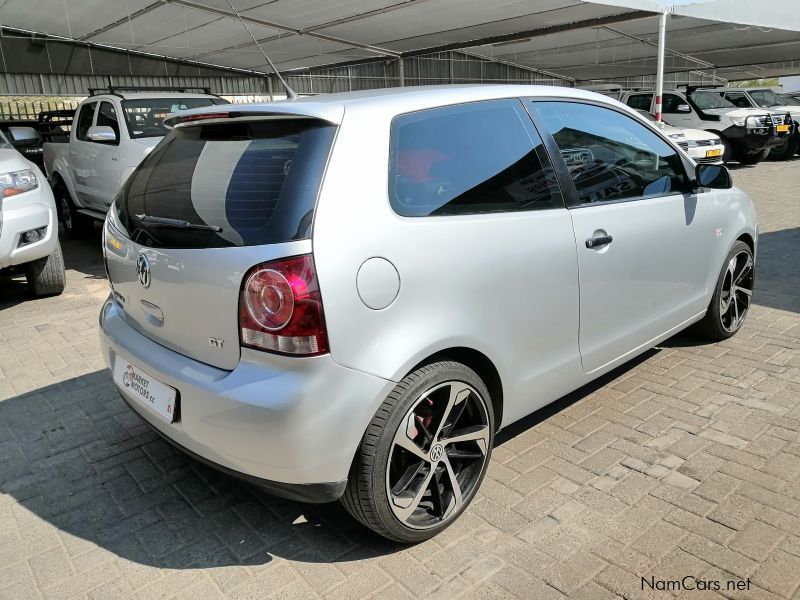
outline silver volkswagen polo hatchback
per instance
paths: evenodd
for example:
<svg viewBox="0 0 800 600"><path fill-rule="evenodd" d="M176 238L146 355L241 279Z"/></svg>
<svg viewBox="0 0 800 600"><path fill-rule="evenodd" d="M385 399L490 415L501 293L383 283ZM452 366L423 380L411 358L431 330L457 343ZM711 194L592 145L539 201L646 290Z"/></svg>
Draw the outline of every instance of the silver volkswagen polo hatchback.
<svg viewBox="0 0 800 600"><path fill-rule="evenodd" d="M100 314L102 351L123 398L155 431L192 456L282 496L306 502L340 501L357 520L387 538L410 543L429 538L456 520L476 494L489 463L496 431L605 373L691 325L717 341L739 330L750 306L757 241L756 217L748 196L733 186L725 166L695 164L676 144L626 106L598 94L568 88L529 86L451 86L396 89L322 96L269 104L214 106L168 117L169 133L123 185L104 225L104 255L112 291Z"/></svg>

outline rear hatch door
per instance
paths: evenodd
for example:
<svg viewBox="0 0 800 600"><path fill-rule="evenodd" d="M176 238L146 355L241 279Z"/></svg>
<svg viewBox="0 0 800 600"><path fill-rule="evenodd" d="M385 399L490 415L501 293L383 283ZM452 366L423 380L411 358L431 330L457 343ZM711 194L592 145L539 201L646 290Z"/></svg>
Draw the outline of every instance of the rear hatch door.
<svg viewBox="0 0 800 600"><path fill-rule="evenodd" d="M121 190L106 222L104 244L109 280L127 321L135 329L159 343L186 356L223 369L234 369L240 357L238 317L239 293L245 273L255 265L268 260L311 252L311 228L317 195L335 133L335 126L318 119L297 117L253 120L231 119L225 123L201 124L175 128L133 173Z"/></svg>

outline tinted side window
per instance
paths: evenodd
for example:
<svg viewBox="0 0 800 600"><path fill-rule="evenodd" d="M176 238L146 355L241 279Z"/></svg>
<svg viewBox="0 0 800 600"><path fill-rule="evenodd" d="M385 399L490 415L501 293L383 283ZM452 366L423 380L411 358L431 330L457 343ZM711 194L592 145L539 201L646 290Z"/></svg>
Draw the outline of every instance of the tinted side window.
<svg viewBox="0 0 800 600"><path fill-rule="evenodd" d="M639 94L630 96L627 101L627 105L635 109L639 110L643 110L649 112L651 107L651 103L652 97L650 94Z"/></svg>
<svg viewBox="0 0 800 600"><path fill-rule="evenodd" d="M679 113L677 106L683 104L688 104L685 100L679 96L672 94L664 94L662 102L662 113L672 114L675 113Z"/></svg>
<svg viewBox="0 0 800 600"><path fill-rule="evenodd" d="M80 109L77 126L76 137L79 140L86 140L86 135L92 123L97 102L85 103Z"/></svg>
<svg viewBox="0 0 800 600"><path fill-rule="evenodd" d="M552 134L567 165L576 187L581 204L665 195L688 190L688 179L677 151L654 132L632 118L611 109L593 105L570 102L543 102L533 102L534 109Z"/></svg>
<svg viewBox="0 0 800 600"><path fill-rule="evenodd" d="M433 109L400 116L394 119L391 130L389 198L393 210L403 216L455 215L556 208L563 205L556 178L541 141L518 100L497 100Z"/></svg>
<svg viewBox="0 0 800 600"><path fill-rule="evenodd" d="M117 137L117 141L119 142L120 131L115 109L113 105L109 102L103 101L100 105L98 112L96 123L97 126L107 126L112 128Z"/></svg>

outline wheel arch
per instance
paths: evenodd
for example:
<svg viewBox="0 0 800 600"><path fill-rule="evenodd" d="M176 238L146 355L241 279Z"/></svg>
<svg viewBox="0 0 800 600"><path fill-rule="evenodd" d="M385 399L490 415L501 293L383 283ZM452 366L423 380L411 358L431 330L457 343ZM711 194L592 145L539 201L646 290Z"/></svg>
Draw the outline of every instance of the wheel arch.
<svg viewBox="0 0 800 600"><path fill-rule="evenodd" d="M52 169L50 177L51 188L55 190L59 185L63 187L71 200L75 205L75 195L72 183L68 176L65 176L61 169L57 166Z"/></svg>
<svg viewBox="0 0 800 600"><path fill-rule="evenodd" d="M483 381L489 390L495 422L495 429L499 428L502 421L503 411L503 389L502 380L498 370L491 359L483 353L470 347L458 346L437 351L419 362L408 371L412 372L425 365L444 360L451 360L463 364L476 372Z"/></svg>
<svg viewBox="0 0 800 600"><path fill-rule="evenodd" d="M742 241L749 246L751 251L755 254L755 245L753 236L746 232L737 237L736 241Z"/></svg>

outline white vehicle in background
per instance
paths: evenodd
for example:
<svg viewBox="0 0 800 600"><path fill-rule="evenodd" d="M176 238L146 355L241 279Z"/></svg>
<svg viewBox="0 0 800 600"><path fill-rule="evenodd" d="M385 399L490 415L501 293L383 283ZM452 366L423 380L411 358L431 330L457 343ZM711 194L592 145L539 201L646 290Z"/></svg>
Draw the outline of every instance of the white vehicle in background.
<svg viewBox="0 0 800 600"><path fill-rule="evenodd" d="M790 118L787 114L760 108L739 108L712 90L700 89L690 86L685 93L675 90L665 90L663 94L662 117L667 124L680 128L704 130L718 136L724 145L723 162L734 160L747 165L755 164L766 158L771 148L781 144L783 138L789 137L791 126L785 127ZM652 91L627 91L611 95L634 109L655 113L655 95Z"/></svg>
<svg viewBox="0 0 800 600"><path fill-rule="evenodd" d="M722 164L725 147L720 138L715 134L703 130L678 128L667 124L661 124L662 131L669 137L675 140L678 145L697 163L716 164ZM643 117L652 123L656 123L655 117L649 112L642 110L637 110Z"/></svg>
<svg viewBox="0 0 800 600"><path fill-rule="evenodd" d="M65 269L58 237L58 227L54 197L42 173L36 165L23 157L4 134L0 131L0 272L9 269L21 270L25 273L30 290L36 296L56 295L61 293L65 286ZM30 127L11 127L8 134L16 141L38 138L38 133Z"/></svg>
<svg viewBox="0 0 800 600"><path fill-rule="evenodd" d="M747 108L762 108L789 114L793 123L783 123L783 131L790 131L790 135L783 137L781 143L771 148L769 156L779 160L789 159L800 150L800 106L800 102L789 97L785 97L769 88L743 88L721 87L713 90L738 107Z"/></svg>
<svg viewBox="0 0 800 600"><path fill-rule="evenodd" d="M45 143L43 151L45 170L57 201L60 220L68 232L78 234L92 230L94 220L103 220L118 191L127 178L167 132L161 121L170 113L229 102L205 90L201 93L188 93L189 88L152 89L111 87L105 90L90 90L90 96L80 104L75 113L68 143Z"/></svg>

